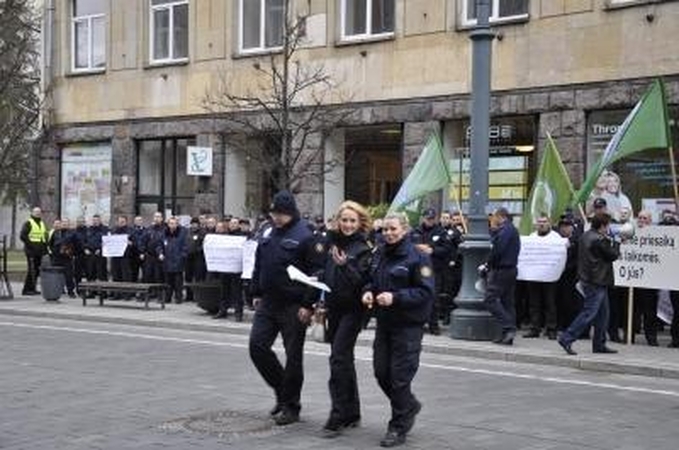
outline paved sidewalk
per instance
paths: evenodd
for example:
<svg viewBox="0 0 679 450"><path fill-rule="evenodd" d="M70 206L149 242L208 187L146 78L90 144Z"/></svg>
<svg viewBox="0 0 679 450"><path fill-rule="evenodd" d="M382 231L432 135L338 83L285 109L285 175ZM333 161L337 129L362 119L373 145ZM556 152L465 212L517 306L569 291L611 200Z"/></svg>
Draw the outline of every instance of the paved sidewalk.
<svg viewBox="0 0 679 450"><path fill-rule="evenodd" d="M573 357L565 354L555 341L550 341L545 338L535 339L522 339L519 334L513 347L504 347L488 342L454 340L445 335L439 336L425 335L423 352L488 359L569 367L587 370L679 379L679 350L660 347L651 347L641 344L631 346L610 344L620 352L615 355L596 355L591 353L591 342L582 340L574 344L574 349L580 353ZM169 304L164 311L155 303L150 304L150 308L145 310L142 303L131 301L106 301L104 307L99 306L98 301L88 301L88 306L83 307L80 299L62 298L60 303L46 302L38 297L18 297L13 300L0 301L0 317L7 322L13 316L55 318L202 331L244 335L249 333L251 312L246 313L245 323L236 323L232 319L214 320L194 303ZM373 331L369 329L360 334L358 345L371 346Z"/></svg>

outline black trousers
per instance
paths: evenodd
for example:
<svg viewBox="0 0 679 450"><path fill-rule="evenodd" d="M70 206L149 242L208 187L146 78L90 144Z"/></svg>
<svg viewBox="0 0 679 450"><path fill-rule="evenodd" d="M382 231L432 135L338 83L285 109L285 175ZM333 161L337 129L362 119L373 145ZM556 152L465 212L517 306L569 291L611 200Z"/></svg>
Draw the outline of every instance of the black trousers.
<svg viewBox="0 0 679 450"><path fill-rule="evenodd" d="M531 329L539 331L544 327L547 331L556 331L557 327L556 292L557 282L538 282L532 281L528 283L529 305Z"/></svg>
<svg viewBox="0 0 679 450"><path fill-rule="evenodd" d="M633 323L633 329L635 334L640 330L642 322L647 342L657 342L657 338L658 320L657 315L658 295L658 291L654 289L634 288Z"/></svg>
<svg viewBox="0 0 679 450"><path fill-rule="evenodd" d="M303 350L306 333L306 326L300 322L297 316L300 305L294 303L275 308L270 305L260 304L254 316L250 334L249 349L250 356L255 366L267 384L274 390L277 403L287 410L293 413L299 413L301 408L300 401L301 390L304 378L303 369ZM279 332L282 337L286 355L285 367L283 367L272 348L274 342Z"/></svg>
<svg viewBox="0 0 679 450"><path fill-rule="evenodd" d="M219 310L226 313L229 307L233 307L237 317L242 317L243 315L244 302L243 297L243 284L240 273L224 273L219 275L222 285L222 297L220 300Z"/></svg>
<svg viewBox="0 0 679 450"><path fill-rule="evenodd" d="M206 270L203 252L193 253L188 255L185 266L184 277L186 282L189 283L204 281L206 277ZM191 289L187 287L187 294L186 301L193 301L193 293Z"/></svg>
<svg viewBox="0 0 679 450"><path fill-rule="evenodd" d="M85 255L85 261L86 277L88 281L107 281L107 259L100 255L91 254L89 255Z"/></svg>
<svg viewBox="0 0 679 450"><path fill-rule="evenodd" d="M27 270L22 291L24 294L36 291L37 278L39 277L42 255L38 254L32 254L26 253L27 265Z"/></svg>
<svg viewBox="0 0 679 450"><path fill-rule="evenodd" d="M568 328L583 307L583 297L574 289L577 282L577 273L573 271L563 273L557 284L557 294L556 298L557 314L557 329L564 330Z"/></svg>
<svg viewBox="0 0 679 450"><path fill-rule="evenodd" d="M620 328L626 329L627 313L627 298L628 288L611 286L608 293L609 297L610 313L608 327L608 333L612 341L619 340L620 336L619 332Z"/></svg>
<svg viewBox="0 0 679 450"><path fill-rule="evenodd" d="M111 275L113 281L129 282L133 281L132 278L132 273L131 269L130 258L124 257L118 258L111 258Z"/></svg>
<svg viewBox="0 0 679 450"><path fill-rule="evenodd" d="M392 413L388 426L389 430L399 433L407 432L407 423L417 405L417 401L411 390L411 383L419 367L419 362L423 332L422 326L391 326L382 324L378 321L373 347L374 351L373 360L374 373L381 389L390 400Z"/></svg>
<svg viewBox="0 0 679 450"><path fill-rule="evenodd" d="M434 269L435 277L435 286L436 296L429 320L430 329L433 327L438 327L438 319L445 319L445 314L450 312L451 296L451 292L453 288L453 274L451 268L447 266L439 266Z"/></svg>
<svg viewBox="0 0 679 450"><path fill-rule="evenodd" d="M674 313L671 326L671 330L672 344L679 347L679 291L670 291L670 297Z"/></svg>
<svg viewBox="0 0 679 450"><path fill-rule="evenodd" d="M165 303L171 303L173 295L174 294L175 303L182 303L183 291L183 272L164 272L165 284L167 284L168 288L166 291Z"/></svg>
<svg viewBox="0 0 679 450"><path fill-rule="evenodd" d="M328 323L328 338L331 345L329 389L331 400L330 420L346 423L359 419L361 415L357 377L355 365L354 350L357 338L363 326L363 311L344 311L330 308L327 315Z"/></svg>
<svg viewBox="0 0 679 450"><path fill-rule="evenodd" d="M516 330L516 310L514 302L514 295L517 272L517 268L511 269L491 269L488 273L487 277L486 290L484 297L484 302L488 311L494 316L502 328L503 332L513 331Z"/></svg>
<svg viewBox="0 0 679 450"><path fill-rule="evenodd" d="M80 283L86 276L85 255L81 254L77 254L74 258L74 277L76 289Z"/></svg>
<svg viewBox="0 0 679 450"><path fill-rule="evenodd" d="M143 279L145 283L164 283L163 266L162 262L156 256L150 255L146 255L144 260L143 269Z"/></svg>

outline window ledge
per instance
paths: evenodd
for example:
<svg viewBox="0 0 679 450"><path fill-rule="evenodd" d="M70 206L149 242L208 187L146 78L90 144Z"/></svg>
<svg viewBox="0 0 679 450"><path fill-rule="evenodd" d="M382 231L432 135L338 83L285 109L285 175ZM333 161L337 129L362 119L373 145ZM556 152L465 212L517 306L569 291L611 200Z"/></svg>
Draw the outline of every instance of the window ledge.
<svg viewBox="0 0 679 450"><path fill-rule="evenodd" d="M606 0L603 9L606 10L611 11L633 7L643 6L651 4L663 3L664 2L675 1L673 0L632 0L624 2L615 2L611 0Z"/></svg>
<svg viewBox="0 0 679 450"><path fill-rule="evenodd" d="M148 69L161 68L171 66L184 66L189 64L190 62L189 58L184 58L180 59L169 60L155 61L151 61L147 63L144 67L144 69Z"/></svg>
<svg viewBox="0 0 679 450"><path fill-rule="evenodd" d="M283 47L273 47L271 48L266 48L251 50L244 50L236 51L232 53L232 59L241 59L253 57L259 57L280 54L283 52Z"/></svg>
<svg viewBox="0 0 679 450"><path fill-rule="evenodd" d="M96 69L87 69L71 70L64 75L67 77L81 77L97 75L106 74L106 68L98 68Z"/></svg>
<svg viewBox="0 0 679 450"><path fill-rule="evenodd" d="M356 45L373 43L378 42L395 40L396 37L394 31L389 33L383 33L372 35L362 35L354 37L348 36L343 37L336 41L334 45L339 47L344 46Z"/></svg>
<svg viewBox="0 0 679 450"><path fill-rule="evenodd" d="M489 23L490 27L502 26L506 26L526 23L530 21L530 17L529 13L524 15L497 19L491 19ZM476 21L465 21L458 24L456 28L457 31L466 31L473 30L476 26Z"/></svg>

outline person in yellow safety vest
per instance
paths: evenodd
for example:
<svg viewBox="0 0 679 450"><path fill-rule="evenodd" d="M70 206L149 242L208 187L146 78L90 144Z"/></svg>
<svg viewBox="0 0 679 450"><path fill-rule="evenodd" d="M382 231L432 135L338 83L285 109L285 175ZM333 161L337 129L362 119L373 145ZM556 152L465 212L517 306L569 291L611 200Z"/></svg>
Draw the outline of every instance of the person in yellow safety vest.
<svg viewBox="0 0 679 450"><path fill-rule="evenodd" d="M46 226L41 217L43 213L39 207L34 207L29 218L23 225L20 234L20 238L24 246L24 251L27 261L27 271L22 292L22 295L38 295L36 285L40 270L41 259L47 252L47 247L48 231Z"/></svg>

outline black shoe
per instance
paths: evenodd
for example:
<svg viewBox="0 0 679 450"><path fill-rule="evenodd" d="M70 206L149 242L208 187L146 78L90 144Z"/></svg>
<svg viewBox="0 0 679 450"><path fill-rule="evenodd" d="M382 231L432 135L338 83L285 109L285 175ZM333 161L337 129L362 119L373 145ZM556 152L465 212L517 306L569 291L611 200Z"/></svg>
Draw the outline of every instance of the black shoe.
<svg viewBox="0 0 679 450"><path fill-rule="evenodd" d="M73 299L77 298L75 293L71 292L69 294L68 292L68 297L72 299Z"/></svg>
<svg viewBox="0 0 679 450"><path fill-rule="evenodd" d="M437 325L433 326L429 326L429 334L437 336L441 334L441 332L440 327Z"/></svg>
<svg viewBox="0 0 679 450"><path fill-rule="evenodd" d="M623 343L623 339L616 333L612 334L611 333L610 340L611 342L618 343Z"/></svg>
<svg viewBox="0 0 679 450"><path fill-rule="evenodd" d="M276 403L274 407L270 410L269 414L272 418L278 415L283 411L282 406L278 403Z"/></svg>
<svg viewBox="0 0 679 450"><path fill-rule="evenodd" d="M227 312L219 310L213 317L213 319L220 319L227 318L228 315Z"/></svg>
<svg viewBox="0 0 679 450"><path fill-rule="evenodd" d="M339 436L341 433L343 426L342 422L340 420L333 418L329 418L324 426L322 430L322 437L330 439Z"/></svg>
<svg viewBox="0 0 679 450"><path fill-rule="evenodd" d="M647 338L647 342L648 346L657 347L658 345L658 343L657 338L650 337L652 338Z"/></svg>
<svg viewBox="0 0 679 450"><path fill-rule="evenodd" d="M523 335L523 338L539 338L540 336L540 331L536 329L531 329L531 330Z"/></svg>
<svg viewBox="0 0 679 450"><path fill-rule="evenodd" d="M573 356L578 354L572 349L572 344L567 344L560 339L557 340L557 341L560 346L564 349L567 354Z"/></svg>
<svg viewBox="0 0 679 450"><path fill-rule="evenodd" d="M284 426L289 425L295 423L299 421L299 414L288 409L283 409L281 413L274 417L275 424L279 426Z"/></svg>
<svg viewBox="0 0 679 450"><path fill-rule="evenodd" d="M610 354L616 354L619 352L618 351L608 347L605 346L599 349L595 349L594 348L593 353Z"/></svg>
<svg viewBox="0 0 679 450"><path fill-rule="evenodd" d="M672 342L667 345L668 348L679 348L679 342Z"/></svg>
<svg viewBox="0 0 679 450"><path fill-rule="evenodd" d="M389 430L385 435L380 442L380 446L386 448L394 447L399 446L405 443L406 439L406 435L395 431Z"/></svg>
<svg viewBox="0 0 679 450"><path fill-rule="evenodd" d="M516 335L516 331L508 331L503 333L502 337L494 342L495 343L500 345L511 346L513 345L513 341Z"/></svg>
<svg viewBox="0 0 679 450"><path fill-rule="evenodd" d="M407 433L414 427L416 417L419 413L421 411L422 405L416 398L415 400L415 405L409 413L404 425L403 434Z"/></svg>
<svg viewBox="0 0 679 450"><path fill-rule="evenodd" d="M556 340L557 336L557 332L553 330L549 330L551 331L547 331L547 336L549 340Z"/></svg>

